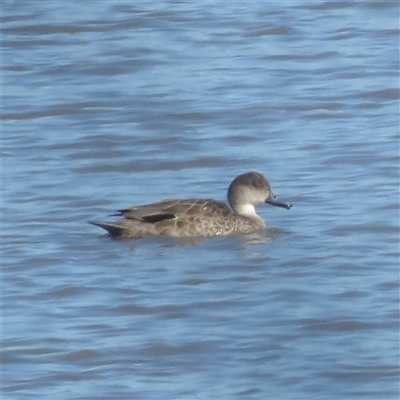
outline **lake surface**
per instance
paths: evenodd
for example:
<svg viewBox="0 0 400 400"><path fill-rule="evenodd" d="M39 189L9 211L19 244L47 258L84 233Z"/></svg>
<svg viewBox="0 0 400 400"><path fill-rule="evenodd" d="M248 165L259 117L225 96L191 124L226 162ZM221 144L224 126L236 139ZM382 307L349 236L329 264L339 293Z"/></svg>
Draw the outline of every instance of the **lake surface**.
<svg viewBox="0 0 400 400"><path fill-rule="evenodd" d="M231 2L25 1L3 1L2 146L2 399L182 399L366 400L399 399L399 3L314 1L278 2ZM258 209L269 229L249 237L219 238L184 243L167 237L115 241L87 220L114 220L114 210L175 197L225 198L228 185L236 175L253 170L266 174L277 197L294 205L290 211L266 205Z"/></svg>

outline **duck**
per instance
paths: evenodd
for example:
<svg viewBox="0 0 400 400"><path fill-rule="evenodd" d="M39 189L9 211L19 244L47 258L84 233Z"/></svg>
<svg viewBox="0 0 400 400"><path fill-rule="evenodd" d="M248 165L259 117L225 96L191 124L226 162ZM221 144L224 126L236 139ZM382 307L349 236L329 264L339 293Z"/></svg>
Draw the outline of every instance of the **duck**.
<svg viewBox="0 0 400 400"><path fill-rule="evenodd" d="M140 238L155 235L163 235L175 237L201 237L224 236L253 233L266 227L264 220L255 212L255 206L266 203L279 207L290 209L292 205L281 201L273 194L268 180L261 174L257 172L247 172L236 177L229 185L227 195L229 206L223 202L210 199L198 199L192 198L183 200L175 199L168 199L155 203L127 208L118 211L116 215L123 217L119 221L113 222L90 221L88 222L104 229L114 238Z"/></svg>

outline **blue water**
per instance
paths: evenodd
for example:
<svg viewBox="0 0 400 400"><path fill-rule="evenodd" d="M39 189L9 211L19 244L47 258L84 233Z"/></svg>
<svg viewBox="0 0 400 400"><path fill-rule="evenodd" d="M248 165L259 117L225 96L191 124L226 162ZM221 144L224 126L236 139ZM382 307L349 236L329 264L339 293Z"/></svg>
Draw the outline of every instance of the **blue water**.
<svg viewBox="0 0 400 400"><path fill-rule="evenodd" d="M52 2L21 1L2 2L2 108L2 395L4 399L274 399L278 400L399 399L399 10L397 2L169 2L85 1ZM290 211L267 206L257 209L268 225L268 234L259 237L223 238L186 242L163 237L123 241L114 241L87 220L111 220L114 210L175 197L201 197L225 200L228 184L238 174L254 170L263 173L271 182L274 193L294 205Z"/></svg>

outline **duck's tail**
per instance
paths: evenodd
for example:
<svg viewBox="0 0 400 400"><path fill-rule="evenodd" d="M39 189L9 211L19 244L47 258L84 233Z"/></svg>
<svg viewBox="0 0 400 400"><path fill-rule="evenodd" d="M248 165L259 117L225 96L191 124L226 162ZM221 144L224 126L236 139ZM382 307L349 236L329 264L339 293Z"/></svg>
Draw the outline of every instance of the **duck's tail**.
<svg viewBox="0 0 400 400"><path fill-rule="evenodd" d="M126 228L115 223L102 222L96 221L89 221L89 223L93 225L98 226L106 230L112 237L116 238L120 238L126 236Z"/></svg>

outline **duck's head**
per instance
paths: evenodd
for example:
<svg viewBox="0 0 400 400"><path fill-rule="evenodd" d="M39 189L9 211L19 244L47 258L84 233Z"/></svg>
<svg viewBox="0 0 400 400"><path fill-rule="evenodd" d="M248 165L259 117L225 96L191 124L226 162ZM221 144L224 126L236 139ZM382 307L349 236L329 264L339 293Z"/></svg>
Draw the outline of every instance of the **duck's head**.
<svg viewBox="0 0 400 400"><path fill-rule="evenodd" d="M266 203L285 208L290 209L293 205L279 201L273 193L272 193L270 185L267 179L259 173L255 172L249 172L238 176L233 180L228 189L228 201L234 211L248 207Z"/></svg>

